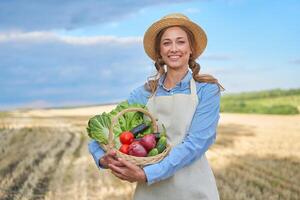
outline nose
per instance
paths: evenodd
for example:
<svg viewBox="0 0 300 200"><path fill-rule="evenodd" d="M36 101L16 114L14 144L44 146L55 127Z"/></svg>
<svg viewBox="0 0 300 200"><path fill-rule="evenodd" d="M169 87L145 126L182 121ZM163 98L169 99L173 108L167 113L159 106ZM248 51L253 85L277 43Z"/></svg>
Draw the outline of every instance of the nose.
<svg viewBox="0 0 300 200"><path fill-rule="evenodd" d="M177 52L178 49L176 43L175 42L173 43L172 44L170 51L173 52Z"/></svg>

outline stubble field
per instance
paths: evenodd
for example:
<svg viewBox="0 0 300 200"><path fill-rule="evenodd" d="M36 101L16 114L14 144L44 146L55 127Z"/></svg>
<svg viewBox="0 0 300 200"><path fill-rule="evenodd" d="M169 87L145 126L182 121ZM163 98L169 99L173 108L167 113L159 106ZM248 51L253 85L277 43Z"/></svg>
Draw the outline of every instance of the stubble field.
<svg viewBox="0 0 300 200"><path fill-rule="evenodd" d="M7 115L2 115L0 119L0 200L17 199L70 199L90 200L94 199L101 200L126 200L131 198L135 188L135 184L128 183L117 179L107 170L98 171L87 149L88 138L85 129L88 118L95 114L113 109L113 105L109 106L67 109L28 110L16 111ZM215 174L221 199L295 199L300 199L300 115L289 116L236 114L221 114L221 117L216 144L206 153Z"/></svg>

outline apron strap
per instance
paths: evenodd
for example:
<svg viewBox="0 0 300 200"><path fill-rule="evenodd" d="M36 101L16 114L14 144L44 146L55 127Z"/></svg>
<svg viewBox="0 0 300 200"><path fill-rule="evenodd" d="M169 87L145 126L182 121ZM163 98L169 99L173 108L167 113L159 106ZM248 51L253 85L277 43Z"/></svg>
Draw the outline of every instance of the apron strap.
<svg viewBox="0 0 300 200"><path fill-rule="evenodd" d="M191 95L196 95L197 97L196 83L194 79L193 80L193 76L190 81L190 85Z"/></svg>
<svg viewBox="0 0 300 200"><path fill-rule="evenodd" d="M191 95L196 96L197 96L196 82L193 78L193 76L190 81L190 89ZM154 98L156 95L158 88L157 88L154 93L152 97L149 98Z"/></svg>
<svg viewBox="0 0 300 200"><path fill-rule="evenodd" d="M199 98L197 92L196 86L196 82L193 78L193 76L190 81L190 85L191 95L194 100L196 103L197 106L199 102Z"/></svg>

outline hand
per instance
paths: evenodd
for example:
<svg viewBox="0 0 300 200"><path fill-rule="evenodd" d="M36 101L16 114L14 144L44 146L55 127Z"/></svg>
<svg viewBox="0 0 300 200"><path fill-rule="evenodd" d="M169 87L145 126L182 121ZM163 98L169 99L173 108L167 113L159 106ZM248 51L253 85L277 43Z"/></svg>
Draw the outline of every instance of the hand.
<svg viewBox="0 0 300 200"><path fill-rule="evenodd" d="M123 180L125 180L131 182L146 182L146 176L143 169L138 166L133 164L130 162L120 158L118 158L118 161L124 166L118 166L112 163L111 163L108 165L114 175Z"/></svg>
<svg viewBox="0 0 300 200"><path fill-rule="evenodd" d="M101 165L105 168L108 168L108 165L111 164L115 165L116 166L120 166L118 167L125 166L119 161L118 161L116 152L113 150L111 150L107 152L99 161L100 165Z"/></svg>

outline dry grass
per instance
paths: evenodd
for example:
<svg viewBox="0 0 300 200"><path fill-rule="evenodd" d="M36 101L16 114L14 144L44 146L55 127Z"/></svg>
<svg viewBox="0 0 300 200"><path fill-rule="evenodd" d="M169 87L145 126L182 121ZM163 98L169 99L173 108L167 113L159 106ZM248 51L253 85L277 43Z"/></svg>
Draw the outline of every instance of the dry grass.
<svg viewBox="0 0 300 200"><path fill-rule="evenodd" d="M100 108L86 109L81 108L80 116L76 115L79 110L63 109L47 110L15 112L0 119L0 200L9 199L95 199L123 200L130 199L136 186L119 180L107 171L98 171L87 149L88 139L85 132L85 126L88 118L104 109L110 110L110 107ZM280 116L233 114L222 114L216 143L209 151L207 155L215 173L220 194L222 199L300 199L300 193L300 133L300 116Z"/></svg>
<svg viewBox="0 0 300 200"><path fill-rule="evenodd" d="M216 176L218 187L220 191L221 199L300 199L300 134L299 115L295 116L281 116L259 115L235 114L223 114L218 131L218 138L216 143L208 153L208 156Z"/></svg>

